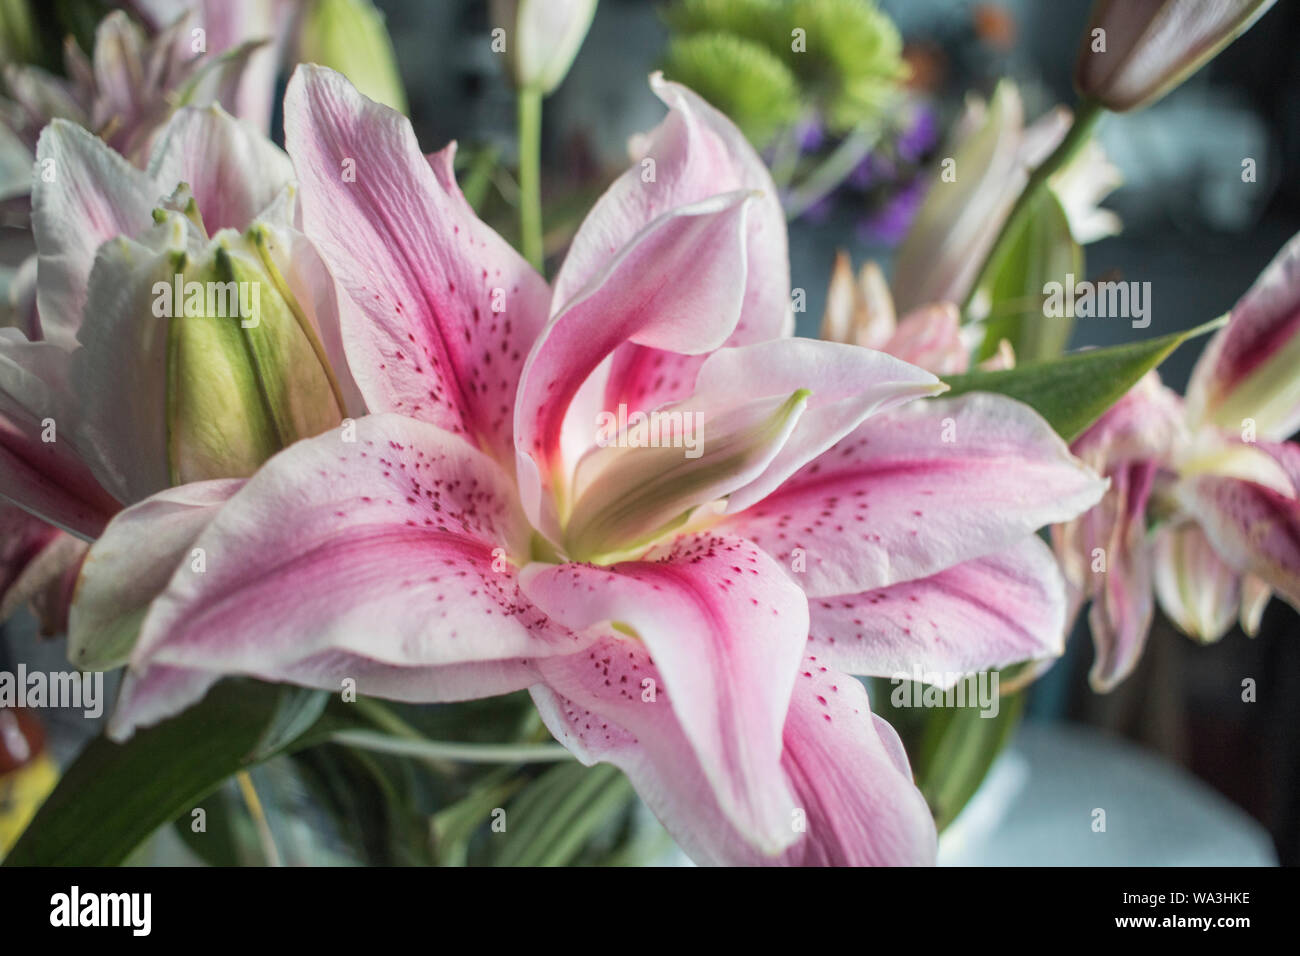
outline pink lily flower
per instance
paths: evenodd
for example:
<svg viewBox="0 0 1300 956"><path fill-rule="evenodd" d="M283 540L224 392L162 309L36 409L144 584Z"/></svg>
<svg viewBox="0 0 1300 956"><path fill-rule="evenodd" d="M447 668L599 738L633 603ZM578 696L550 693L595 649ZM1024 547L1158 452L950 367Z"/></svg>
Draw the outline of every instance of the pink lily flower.
<svg viewBox="0 0 1300 956"><path fill-rule="evenodd" d="M286 94L287 145L301 184L302 223L358 311L342 313L349 366L372 415L281 451L235 492L207 483L169 490L121 513L90 552L81 589L122 596L116 612L144 615L111 731L117 738L187 707L227 673L418 702L454 701L529 688L548 729L582 761L616 763L686 851L700 863L932 863L937 835L895 732L875 715L855 674L892 675L915 665L958 674L1059 654L1065 607L1064 582L1034 529L1081 513L1105 488L1030 408L995 395L929 400L944 388L933 375L875 350L791 337L785 223L769 174L736 127L689 90L654 76L651 84L670 112L648 141L647 156L612 185L580 229L552 288L472 212L452 179L453 146L425 158L405 118L361 96L336 72L300 66ZM143 560L161 568L160 537L173 546L172 573L151 602L119 587ZM356 181L339 175L351 159Z"/></svg>
<svg viewBox="0 0 1300 956"><path fill-rule="evenodd" d="M1090 624L1097 655L1090 679L1097 691L1109 690L1130 673L1140 657L1154 612L1154 599L1182 631L1200 642L1217 641L1239 619L1245 632L1254 634L1272 591L1300 609L1300 446L1284 440L1300 427L1300 383L1294 372L1300 349L1300 239L1293 238L1234 307L1227 325L1212 338L1193 370L1186 401L1167 389L1152 372L1075 442L1071 450L1113 481L1102 504L1078 519L1053 529L1054 543L1079 604L1091 597Z"/></svg>
<svg viewBox="0 0 1300 956"><path fill-rule="evenodd" d="M89 60L71 38L64 49L67 80L32 66L8 65L3 74L10 99L0 116L12 133L34 153L39 132L54 118L66 119L94 132L135 165L143 167L149 158L155 136L179 107L221 104L264 130L269 129L275 61L270 59L271 74L264 74L269 52L264 49L271 25L269 20L249 22L248 27L265 27L242 36L205 35L197 50L194 30L207 28L205 17L188 5L175 5L174 16L160 22L151 34L120 11L112 11L97 27L93 54ZM229 24L228 16L207 17L217 24Z"/></svg>
<svg viewBox="0 0 1300 956"><path fill-rule="evenodd" d="M37 246L35 308L28 329L0 328L0 495L54 526L61 547L50 550L79 565L83 552L61 538L93 539L122 507L185 480L247 476L282 443L338 425L341 405L356 414L364 407L346 375L337 323L338 295L314 250L293 227L296 203L288 157L249 125L215 108L179 110L161 131L148 171L137 170L96 137L69 122L55 121L41 137L37 160L56 174L37 178L33 196L33 228ZM221 255L246 285L258 285L256 326L245 333L256 350L264 388L280 388L276 413L262 413L237 373L248 360L239 338L224 346L208 329L245 323L185 314L160 314L158 284L172 290L180 277L201 278ZM282 442L254 443L265 418L274 418ZM285 286L276 290L259 259L263 252ZM303 312L298 322L283 313L287 300ZM324 383L339 368L341 396ZM309 356L312 335L320 342L321 363ZM241 230L263 242L257 253ZM100 659L78 655L79 664Z"/></svg>

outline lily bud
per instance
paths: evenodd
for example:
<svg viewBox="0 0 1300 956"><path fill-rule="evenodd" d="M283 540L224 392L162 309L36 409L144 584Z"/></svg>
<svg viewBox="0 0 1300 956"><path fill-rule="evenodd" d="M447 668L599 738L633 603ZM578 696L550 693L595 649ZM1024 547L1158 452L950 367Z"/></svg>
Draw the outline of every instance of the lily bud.
<svg viewBox="0 0 1300 956"><path fill-rule="evenodd" d="M382 13L368 0L315 0L304 16L297 57L302 61L317 63L334 69L348 77L357 89L370 98L404 113L408 111L407 101L396 63L395 55Z"/></svg>
<svg viewBox="0 0 1300 956"><path fill-rule="evenodd" d="M849 255L841 249L837 254L827 294L827 303L823 318L821 339L852 344L882 350L896 329L896 319L892 296L887 282L879 266L873 260L863 263L855 280Z"/></svg>
<svg viewBox="0 0 1300 956"><path fill-rule="evenodd" d="M505 51L516 88L534 90L544 95L554 90L565 77L589 29L596 7L596 0L492 0L490 11L495 30L504 30Z"/></svg>
<svg viewBox="0 0 1300 956"><path fill-rule="evenodd" d="M256 225L243 236L230 232L219 234L201 259L188 252L172 252L173 281L155 283L155 314L169 315L167 342L167 457L172 484L252 474L265 459L298 439L319 434L342 421L342 401L315 331L287 286L272 255L274 237L266 226Z"/></svg>
<svg viewBox="0 0 1300 956"><path fill-rule="evenodd" d="M1095 99L1111 111L1124 112L1150 105L1190 76L1254 23L1276 0L1097 0L1076 64L1075 84L1081 95Z"/></svg>

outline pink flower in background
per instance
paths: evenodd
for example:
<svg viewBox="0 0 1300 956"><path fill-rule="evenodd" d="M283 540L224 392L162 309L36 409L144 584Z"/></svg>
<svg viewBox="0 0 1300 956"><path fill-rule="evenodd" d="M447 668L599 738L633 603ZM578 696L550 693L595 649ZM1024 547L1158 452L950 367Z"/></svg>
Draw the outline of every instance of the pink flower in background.
<svg viewBox="0 0 1300 956"><path fill-rule="evenodd" d="M244 477L280 446L339 424L343 413L330 382L334 366L343 369L334 287L313 249L294 229L295 202L289 158L249 125L213 108L179 110L160 133L147 172L142 172L81 127L57 120L41 135L37 160L56 172L35 182L32 221L37 246L35 303L27 329L0 328L0 495L51 524L48 534L94 539L114 513L172 485L199 479ZM181 280L230 279L258 286L256 324L196 314L160 314L158 284L172 289ZM103 665L120 658L86 654L79 639L72 642L77 664ZM68 541L47 554L65 556L74 568L84 554ZM345 393L354 389L341 371Z"/></svg>
<svg viewBox="0 0 1300 956"><path fill-rule="evenodd" d="M1097 690L1109 690L1130 673L1140 657L1154 613L1154 597L1171 620L1188 635L1203 642L1219 640L1237 619L1253 635L1272 591L1300 609L1300 446L1284 441L1300 427L1300 394L1294 372L1300 353L1300 239L1293 238L1234 307L1227 325L1212 339L1195 366L1185 402L1151 373L1074 443L1072 450L1113 482L1100 506L1052 531L1059 556L1079 602L1091 598L1090 623L1097 655L1090 679Z"/></svg>
<svg viewBox="0 0 1300 956"><path fill-rule="evenodd" d="M53 119L65 119L92 131L138 167L146 164L156 135L179 107L221 104L265 132L269 127L274 94L275 55L266 46L274 26L265 3L157 3L156 29L148 32L121 11L113 11L99 23L90 60L70 38L64 48L66 80L29 65L8 65L4 72L4 85L10 99L0 111L0 120L33 154L40 131ZM0 198L6 198L31 184L26 174L9 183L0 183Z"/></svg>
<svg viewBox="0 0 1300 956"><path fill-rule="evenodd" d="M1014 82L1002 80L987 104L975 99L969 102L958 131L949 167L940 166L895 259L891 286L898 309L906 314L934 302L963 302L979 279L977 273L994 244L1032 170L1057 148L1070 126L1070 111L1059 106L1026 126L1022 99ZM1072 233L1078 242L1089 242L1120 231L1116 216L1096 206L1118 183L1118 173L1095 144L1079 151L1077 157L1049 181L1049 186L1068 214Z"/></svg>
<svg viewBox="0 0 1300 956"><path fill-rule="evenodd" d="M821 329L821 339L879 349L942 377L969 371L973 347L984 334L980 329L962 329L958 305L950 302L937 302L919 306L899 319L896 315L892 294L882 271L873 260L864 262L855 278L848 253L840 251L833 267ZM1014 367L1015 357L1010 343L1003 338L996 353L979 365L984 370Z"/></svg>
<svg viewBox="0 0 1300 956"><path fill-rule="evenodd" d="M300 183L301 221L356 310L341 309L343 343L355 381L373 415L285 449L244 484L210 481L168 491L120 513L93 548L81 581L96 614L145 616L112 732L120 737L189 706L225 673L334 689L350 678L360 693L413 701L456 701L529 687L549 729L584 762L615 762L690 855L701 862L900 863L933 860L935 828L894 732L873 714L857 674L891 675L914 667L964 673L1059 654L1066 607L1062 580L1035 528L1076 515L1097 501L1105 487L1027 406L990 394L931 401L942 385L922 369L857 346L791 338L784 220L767 172L734 126L688 90L655 77L654 90L671 107L641 162L612 185L580 229L552 289L470 210L453 181L451 147L426 159L402 116L363 98L338 73L300 67L286 97L287 141ZM174 567L156 599L143 583ZM611 434L607 421L620 410L629 425ZM195 549L206 557L201 573L187 559Z"/></svg>

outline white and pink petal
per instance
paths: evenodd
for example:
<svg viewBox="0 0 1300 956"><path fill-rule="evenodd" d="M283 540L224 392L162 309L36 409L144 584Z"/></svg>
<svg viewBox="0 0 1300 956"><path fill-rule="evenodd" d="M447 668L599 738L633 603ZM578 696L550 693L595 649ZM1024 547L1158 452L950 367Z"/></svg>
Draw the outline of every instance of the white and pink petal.
<svg viewBox="0 0 1300 956"><path fill-rule="evenodd" d="M646 555L645 559L602 567L586 565L530 565L520 573L524 593L551 618L575 631L607 626L635 635L658 669L670 699L673 714L702 767L722 812L752 843L774 855L794 840L790 825L791 793L781 772L782 730L807 634L808 612L805 598L764 553L741 539L702 534L685 536ZM610 690L612 710L603 714L640 737L635 721L646 712L624 673L616 679L600 674ZM543 679L573 701L579 692L549 673L553 662L539 664Z"/></svg>
<svg viewBox="0 0 1300 956"><path fill-rule="evenodd" d="M1074 518L1100 500L1107 483L1072 456L1050 426L1028 406L999 395L975 393L954 399L925 399L873 416L837 444L804 467L764 500L720 522L718 530L745 536L773 555L811 597L863 592L931 575L957 564L1011 547L1041 526Z"/></svg>

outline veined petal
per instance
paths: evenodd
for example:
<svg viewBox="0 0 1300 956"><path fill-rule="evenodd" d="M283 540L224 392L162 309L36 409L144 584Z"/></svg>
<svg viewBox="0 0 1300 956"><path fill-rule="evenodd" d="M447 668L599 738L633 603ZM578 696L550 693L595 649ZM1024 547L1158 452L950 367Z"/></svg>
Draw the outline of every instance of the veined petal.
<svg viewBox="0 0 1300 956"><path fill-rule="evenodd" d="M527 354L547 318L549 294L546 284L509 245L475 217L452 180L450 149L431 165L420 150L407 118L362 96L339 73L307 64L296 70L286 95L286 141L300 181L303 224L339 283L362 313L358 324L343 311L343 339L358 386L372 412L393 411L434 423L487 449L500 460L509 460L516 389Z"/></svg>
<svg viewBox="0 0 1300 956"><path fill-rule="evenodd" d="M266 3L261 0L202 0L203 25L207 32L209 56L223 55L235 51L248 58L238 75L238 82L233 90L223 91L223 103L233 114L251 122L260 129L267 130L270 126L278 64L284 51L269 43L247 52L241 48L251 41L285 36L289 18L294 15L294 5L282 3Z"/></svg>
<svg viewBox="0 0 1300 956"><path fill-rule="evenodd" d="M172 284L176 269L170 252L184 248L186 239L177 215L168 221L159 225L150 245L120 237L104 243L97 256L89 287L90 319L78 332L82 347L72 357L72 376L79 404L76 432L77 441L86 451L87 463L104 488L124 503L135 503L169 486L167 447L167 343L170 318L154 315L156 283Z"/></svg>
<svg viewBox="0 0 1300 956"><path fill-rule="evenodd" d="M764 163L733 123L688 88L665 80L658 72L649 79L653 91L671 110L658 127L647 135L645 149L593 207L575 237L555 282L554 306L563 308L603 271L615 254L646 226L675 208L692 205L719 193L737 190L754 191L745 222L745 270L729 276L734 287L744 292L740 315L725 344L738 346L789 335L792 330L786 228L778 193ZM642 343L622 346L611 363L604 386L603 407L612 410L625 403L632 410L652 408L690 395L701 360L688 350Z"/></svg>
<svg viewBox="0 0 1300 956"><path fill-rule="evenodd" d="M1265 582L1293 606L1300 607L1300 503L1294 495L1283 494L1277 489L1253 481L1205 474L1182 479L1174 491L1184 511L1195 516L1213 548L1228 565L1239 572L1252 574Z"/></svg>
<svg viewBox="0 0 1300 956"><path fill-rule="evenodd" d="M1120 463L1143 460L1165 462L1183 453L1191 439L1185 420L1183 403L1179 396L1161 383L1158 373L1152 371L1146 375L1071 444L1071 451L1100 472Z"/></svg>
<svg viewBox="0 0 1300 956"><path fill-rule="evenodd" d="M1065 584L1050 549L1035 535L1007 550L958 564L934 575L872 591L810 601L809 650L827 664L847 673L882 677L911 676L916 669L939 678L989 670L1024 661L1050 659L1063 653L1067 604ZM952 682L935 679L926 682L942 684Z"/></svg>
<svg viewBox="0 0 1300 956"><path fill-rule="evenodd" d="M1074 552L1073 557L1062 556L1062 562L1076 585L1092 599L1089 621L1096 656L1088 679L1098 693L1108 692L1131 673L1144 649L1154 612L1151 558L1146 529L1146 508L1157 469L1153 463L1140 461L1122 466L1111 472L1112 483L1101 503L1073 523L1052 528L1059 552L1066 547Z"/></svg>
<svg viewBox="0 0 1300 956"><path fill-rule="evenodd" d="M913 783L901 743L888 724L871 714L866 694L857 680L824 667L816 658L805 658L793 691L782 734L781 769L793 796L784 826L795 842L780 854L767 853L725 815L705 772L707 763L685 738L673 695L644 645L631 639L608 638L581 654L549 660L545 666L547 683L531 690L546 725L584 764L606 761L620 767L684 851L701 865L896 865L933 863L936 849L934 824L924 800Z"/></svg>
<svg viewBox="0 0 1300 956"><path fill-rule="evenodd" d="M551 320L524 365L515 410L515 442L519 460L525 507L535 525L546 530L541 499L528 477L535 471L543 491L567 480L570 463L563 461L561 441L566 417L581 386L615 348L629 342L686 353L704 354L720 347L732 333L740 311L745 265L745 218L749 192L733 192L671 211L642 230L583 292ZM597 422L594 414L586 425L589 447L595 444ZM532 458L532 469L526 468L523 458Z"/></svg>
<svg viewBox="0 0 1300 956"><path fill-rule="evenodd" d="M969 365L969 350L961 335L960 316L957 306L948 301L924 306L908 314L900 321L894 334L882 347L883 351L939 375L951 375L965 372Z"/></svg>
<svg viewBox="0 0 1300 956"><path fill-rule="evenodd" d="M801 592L755 546L736 538L692 534L650 553L644 560L598 568L585 565L529 565L520 573L522 589L546 614L576 631L607 623L636 635L658 668L674 714L727 818L753 843L772 855L792 843L790 790L781 772L782 731L807 632L807 605ZM653 735L638 688L641 681L626 672L637 656L621 652L616 666L600 655L581 661L575 676L573 659L539 664L544 681L564 696L602 714L639 737ZM601 681L609 689L598 702L592 698Z"/></svg>
<svg viewBox="0 0 1300 956"><path fill-rule="evenodd" d="M766 497L800 468L832 446L868 417L920 397L935 395L947 388L928 372L880 352L855 346L803 338L788 338L735 348L722 348L708 357L700 371L694 394L686 405L704 409L726 407L744 396L749 399L780 396L802 388L810 391L807 407L787 441L762 474L729 496L727 511L733 514Z"/></svg>
<svg viewBox="0 0 1300 956"><path fill-rule="evenodd" d="M512 562L527 550L529 530L516 506L510 480L490 458L435 426L394 415L379 415L298 443L271 459L222 509L192 545L204 553L205 571L198 573L182 563L148 613L130 663L139 672L156 665L311 684L352 676L362 694L369 690L356 674L338 670L360 659L385 689L400 684L392 669L422 670L427 674L420 700L445 700L477 685L500 692L503 663L580 650L584 640L545 618L519 591ZM477 683L466 674L469 665L487 662L492 674ZM520 669L521 687L535 681Z"/></svg>
<svg viewBox="0 0 1300 956"><path fill-rule="evenodd" d="M1013 546L1038 527L1076 517L1100 498L1107 484L1073 457L1049 425L1029 407L999 395L976 393L954 399L925 399L871 417L841 442L798 471L775 492L746 511L726 517L716 528L750 538L775 557L810 596L853 594L932 575L948 567Z"/></svg>
<svg viewBox="0 0 1300 956"><path fill-rule="evenodd" d="M1155 534L1153 549L1155 592L1163 611L1183 633L1202 643L1218 641L1236 622L1242 602L1241 577L1219 557L1198 525L1192 520L1163 525Z"/></svg>
<svg viewBox="0 0 1300 956"><path fill-rule="evenodd" d="M198 574L206 567L206 554L191 550L196 539L222 506L245 482L241 479L220 479L170 488L119 513L95 542L82 567L69 616L68 660L81 670L107 670L127 663L148 606L164 589L180 564L190 562Z"/></svg>
<svg viewBox="0 0 1300 956"><path fill-rule="evenodd" d="M1300 378L1294 374L1300 358L1300 234L1289 241L1232 310L1229 323L1214 335L1194 368L1187 392L1188 416L1193 425L1212 424L1237 433L1251 419L1260 438L1282 441L1300 428Z"/></svg>
<svg viewBox="0 0 1300 956"><path fill-rule="evenodd" d="M72 349L86 307L91 268L100 243L119 235L137 236L152 225L151 212L160 197L152 181L84 128L56 119L42 132L37 149L37 173L33 190L32 225L38 251L39 280L37 303L45 340Z"/></svg>
<svg viewBox="0 0 1300 956"><path fill-rule="evenodd" d="M183 182L189 185L208 233L212 235L224 227L244 231L276 198L293 177L293 168L288 156L251 124L228 115L218 104L203 108L184 108L175 113L154 144L149 166L150 175L165 190Z"/></svg>
<svg viewBox="0 0 1300 956"><path fill-rule="evenodd" d="M701 410L693 400L652 413L655 417L613 434L613 444L597 448L580 462L575 473L573 510L565 526L565 553L574 560L596 560L605 555L642 548L686 521L696 507L723 497L759 477L773 462L796 428L808 401L808 392L800 390L788 395L757 399L732 408Z"/></svg>
<svg viewBox="0 0 1300 956"><path fill-rule="evenodd" d="M902 866L933 865L937 851L937 835L929 807L914 783L903 745L890 724L872 713L866 691L856 680L825 666L816 654L808 654L792 697L784 735L783 763L806 818L806 834L779 861L784 865L815 866Z"/></svg>
<svg viewBox="0 0 1300 956"><path fill-rule="evenodd" d="M15 329L0 329L0 495L59 527L86 538L96 536L121 505L105 491L88 468L76 443L71 393L68 381L68 353L58 346L43 342L30 343Z"/></svg>

